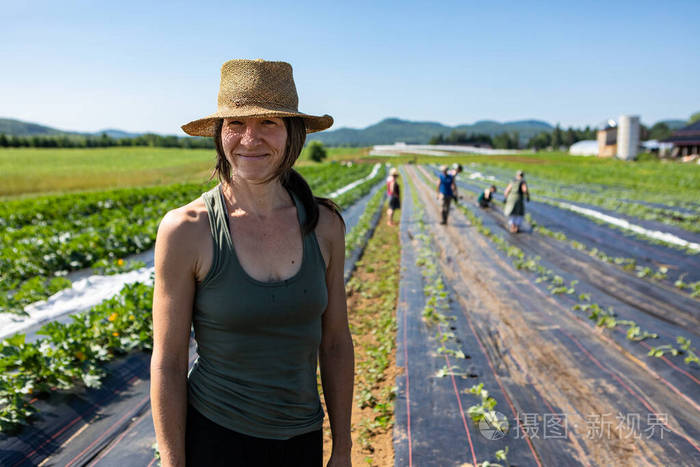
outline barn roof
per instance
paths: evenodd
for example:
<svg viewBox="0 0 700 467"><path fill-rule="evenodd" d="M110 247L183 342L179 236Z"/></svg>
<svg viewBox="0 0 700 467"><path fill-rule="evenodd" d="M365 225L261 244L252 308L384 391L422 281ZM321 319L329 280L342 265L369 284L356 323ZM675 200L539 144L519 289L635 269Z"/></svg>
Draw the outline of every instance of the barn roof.
<svg viewBox="0 0 700 467"><path fill-rule="evenodd" d="M695 145L700 144L700 120L699 120L691 124L674 132L670 138L663 140L663 142L673 143L677 145Z"/></svg>

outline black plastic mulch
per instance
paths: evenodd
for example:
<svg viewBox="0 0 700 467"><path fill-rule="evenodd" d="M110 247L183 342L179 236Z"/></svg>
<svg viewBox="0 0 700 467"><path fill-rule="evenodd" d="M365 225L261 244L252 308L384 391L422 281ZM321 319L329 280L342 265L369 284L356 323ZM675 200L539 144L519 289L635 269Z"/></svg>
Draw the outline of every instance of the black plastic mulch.
<svg viewBox="0 0 700 467"><path fill-rule="evenodd" d="M532 290L528 291L518 273L512 268L504 268L490 259L488 254L475 255L473 250L470 261L488 264L490 268L498 270L496 276L504 278L499 284L504 294L517 299L520 310L548 340L557 341L573 354L578 356L582 368L591 380L607 381L604 392L621 414L636 414L645 420L655 417L665 417L676 422L681 429L667 430L665 439L657 432L658 445L670 462L682 464L689 459L700 460L700 449L697 442L700 432L696 417L698 396L697 381L683 380L678 373L651 374L635 365L624 355L606 345L606 341L580 331L580 326L591 327L571 320L581 321L580 317L574 316L568 303L553 311L549 302L549 291L535 284L534 277L528 281ZM536 439L536 447L546 465L563 465L560 459L547 455L546 444ZM526 388L505 384L515 400L528 400ZM459 230L464 229L460 237L465 238L478 233L467 231L468 224L460 220L461 216L457 215L453 224ZM476 325L477 332L489 336L488 324L482 321ZM498 223L484 216L485 224L493 230L499 229ZM489 352L498 355L502 350L489 347L490 339L482 339ZM677 385L684 392L660 386L659 380L670 386ZM469 295L468 287L461 283L460 294ZM440 245L446 249L449 241L443 237ZM506 263L510 262L502 253L490 251L501 256ZM664 381L664 376L675 376L676 380ZM533 293L539 287L540 291Z"/></svg>
<svg viewBox="0 0 700 467"><path fill-rule="evenodd" d="M108 440L111 435L130 423L148 404L150 353L139 352L112 362L106 368L108 375L100 389L86 390L52 394L48 399L34 402L39 411L33 423L25 427L15 436L0 435L0 466L28 466L41 464L49 455L55 458L43 465L83 465L81 460L90 454L104 440Z"/></svg>
<svg viewBox="0 0 700 467"><path fill-rule="evenodd" d="M631 320L637 323L641 329L659 334L659 339L638 342L627 339L624 327L610 332L612 339L675 384L686 394L696 394L699 400L700 367L696 365L688 366L678 359L677 364L672 364L666 359L648 358L646 354L652 346L676 343L676 337L681 336L696 341L700 333L700 309L697 301L671 288L640 279L609 264L598 261L562 243L534 234L509 235L505 230L501 214L482 210L470 205L466 205L494 232L498 232L511 243L518 246L529 256L540 256L539 263L564 278L566 285L577 279L575 296L564 294L555 297L569 309L579 302L576 295L587 292L593 301L606 309L612 306L619 319ZM595 328L594 323L587 319L585 313L579 311L578 316L587 327ZM540 283L539 287L547 293L546 283ZM531 280L537 275L531 274Z"/></svg>
<svg viewBox="0 0 700 467"><path fill-rule="evenodd" d="M353 273L357 262L362 256L368 240L372 235L382 212L386 193L384 193L381 201L370 222L370 226L363 238L361 244L350 253L345 260L344 269L344 280L346 285ZM346 224L346 232L350 232L351 229L358 224L361 215L363 214L368 203L377 191L384 188L384 181L373 187L371 191L343 213Z"/></svg>
<svg viewBox="0 0 700 467"><path fill-rule="evenodd" d="M532 201L526 204L526 209L537 223L553 231L563 232L568 239L577 241L591 248L597 248L611 257L634 258L639 266L649 267L655 271L661 266L669 267L668 278L665 282L671 284L682 275L684 282L694 282L700 280L700 254L689 254L682 250L640 238L633 234L603 223L598 223L587 217L569 210L560 208L537 201L537 187L532 185ZM696 241L698 235L673 226L654 224L646 227L673 233L690 241ZM458 185L467 198L472 198L467 193L473 194L474 198L484 189L474 182L458 180ZM501 194L497 194L493 209L502 214ZM613 213L591 205L590 208L619 218L626 218L617 213ZM630 222L640 225L645 224L638 219L628 218ZM582 203L570 203L582 206Z"/></svg>
<svg viewBox="0 0 700 467"><path fill-rule="evenodd" d="M425 302L422 274L416 263L415 238L419 230L412 201L407 188L402 202L401 237L402 246L401 273L397 314L397 366L405 368L403 375L397 378L398 393L395 403L394 445L396 466L415 465L430 465L441 466L471 464L487 460L495 463L495 451L509 446L508 461L513 465L538 465L537 456L519 429L513 427L514 419L508 407L507 397L501 390L475 335L455 302L446 314L455 318L450 329L458 339L447 344L452 350L461 349L469 358L463 360L436 353L441 344L436 341L437 325L429 326L422 321L422 313ZM469 406L477 402L476 397L466 393L471 386L481 382L498 402L498 409L510 420L511 430L505 437L497 439L502 434L491 430L480 431L466 413ZM446 367L452 371L447 376L439 377L437 372Z"/></svg>

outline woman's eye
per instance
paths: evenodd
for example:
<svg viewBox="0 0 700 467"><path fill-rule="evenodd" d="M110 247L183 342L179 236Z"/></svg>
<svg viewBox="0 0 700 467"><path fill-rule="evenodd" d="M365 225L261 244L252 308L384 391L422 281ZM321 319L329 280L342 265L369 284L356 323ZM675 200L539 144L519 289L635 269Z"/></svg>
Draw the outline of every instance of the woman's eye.
<svg viewBox="0 0 700 467"><path fill-rule="evenodd" d="M274 121L266 119L265 121L264 119L262 123L266 125L275 125L278 123Z"/></svg>
<svg viewBox="0 0 700 467"><path fill-rule="evenodd" d="M242 125L242 123L241 121L233 120L228 122L228 125Z"/></svg>

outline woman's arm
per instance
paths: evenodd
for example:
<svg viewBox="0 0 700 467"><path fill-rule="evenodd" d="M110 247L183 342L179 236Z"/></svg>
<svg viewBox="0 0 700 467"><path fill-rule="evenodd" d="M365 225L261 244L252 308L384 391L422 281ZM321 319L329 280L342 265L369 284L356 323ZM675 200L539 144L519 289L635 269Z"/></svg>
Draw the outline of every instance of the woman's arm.
<svg viewBox="0 0 700 467"><path fill-rule="evenodd" d="M327 466L351 466L351 448L352 444L350 430L354 380L354 350L348 324L346 297L343 276L345 252L344 229L338 217L323 207L318 229L322 234L329 249L330 255L326 273L326 282L328 290L328 305L322 317L322 338L319 356L323 391L329 418L333 440L331 458Z"/></svg>
<svg viewBox="0 0 700 467"><path fill-rule="evenodd" d="M167 214L159 226L155 249L155 276L153 310L153 353L151 361L151 404L156 437L163 466L185 466L185 436L187 397L186 381L188 366L189 340L191 325L194 290L193 260L196 256L193 249L194 242L194 230L185 213L177 210Z"/></svg>
<svg viewBox="0 0 700 467"><path fill-rule="evenodd" d="M512 183L509 183L504 192L504 198L507 198L512 188Z"/></svg>

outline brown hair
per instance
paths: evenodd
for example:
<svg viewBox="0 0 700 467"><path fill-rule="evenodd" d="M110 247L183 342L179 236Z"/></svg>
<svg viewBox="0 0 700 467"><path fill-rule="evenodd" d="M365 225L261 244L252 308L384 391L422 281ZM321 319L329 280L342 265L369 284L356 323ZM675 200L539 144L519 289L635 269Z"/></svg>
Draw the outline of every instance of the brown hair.
<svg viewBox="0 0 700 467"><path fill-rule="evenodd" d="M332 200L314 196L308 184L301 174L292 168L302 151L306 138L306 129L304 120L300 117L283 117L287 133L287 138L284 156L281 163L271 175L259 183L267 183L279 177L283 187L298 197L303 206L307 216L301 227L304 236L314 230L317 225L319 216L319 204L324 205L337 215L344 224L339 207ZM223 118L215 123L214 132L214 140L217 156L217 161L212 176L216 175L222 184L231 184L231 166L224 153L221 138Z"/></svg>

